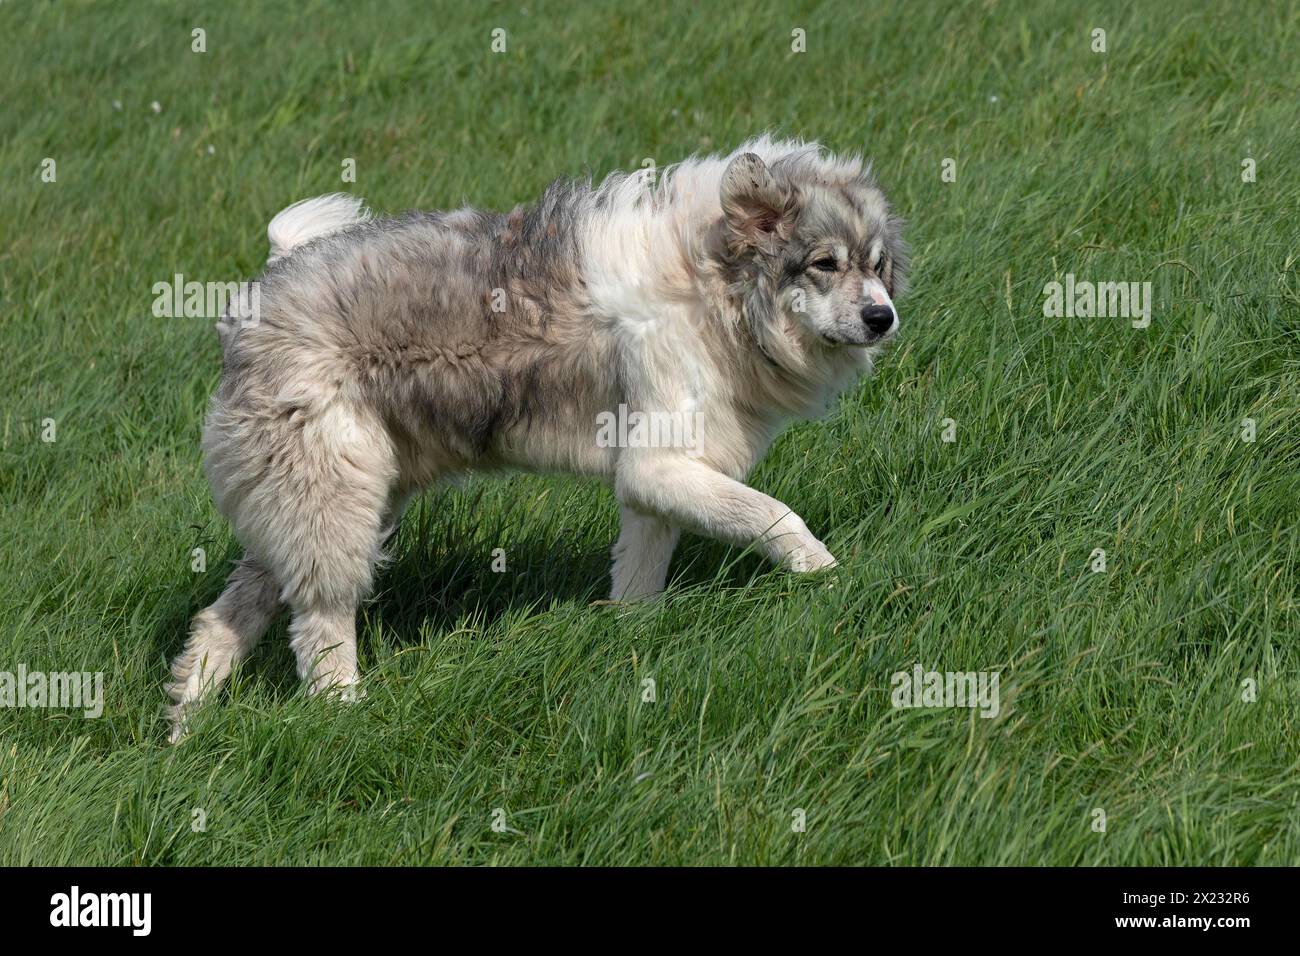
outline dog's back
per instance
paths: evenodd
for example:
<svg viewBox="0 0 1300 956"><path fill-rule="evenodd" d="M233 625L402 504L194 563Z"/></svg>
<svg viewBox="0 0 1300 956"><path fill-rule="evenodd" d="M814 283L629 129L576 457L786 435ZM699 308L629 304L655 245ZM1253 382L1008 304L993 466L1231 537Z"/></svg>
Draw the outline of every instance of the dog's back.
<svg viewBox="0 0 1300 956"><path fill-rule="evenodd" d="M244 505L262 484L299 481L288 467L306 438L335 446L339 455L355 456L373 444L366 466L410 489L428 484L440 475L470 468L525 467L609 475L615 454L591 441L598 412L618 404L616 366L611 337L596 325L584 298L575 210L583 201L582 187L560 182L536 206L506 215L465 210L372 220L354 200L325 197L286 209L269 227L273 255L261 283L260 313L255 322L223 323L224 372L205 430L205 462L220 508L238 528L249 520ZM369 436L350 449L346 442L362 433Z"/></svg>

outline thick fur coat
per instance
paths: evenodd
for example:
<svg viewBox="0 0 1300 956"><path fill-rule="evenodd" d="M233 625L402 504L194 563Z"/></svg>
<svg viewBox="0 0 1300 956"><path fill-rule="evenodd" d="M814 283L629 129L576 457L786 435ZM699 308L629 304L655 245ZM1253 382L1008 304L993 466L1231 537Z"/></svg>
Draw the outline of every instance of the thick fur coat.
<svg viewBox="0 0 1300 956"><path fill-rule="evenodd" d="M726 156L695 157L667 170L614 175L601 184L557 180L536 204L506 214L469 209L374 220L353 197L328 195L287 208L268 227L272 250L255 315L242 302L222 318L223 374L203 434L204 463L216 501L247 551L218 601L195 618L188 645L173 666L174 737L183 733L185 715L256 643L281 605L290 607L290 641L311 690L356 694L355 613L388 535L410 496L439 479L470 470L522 469L596 476L614 485L623 527L613 550L612 599L641 599L662 591L673 549L683 528L757 551L793 571L833 566L835 559L789 507L742 482L784 423L816 415L871 365L899 325L892 299L902 291L907 263L898 220L858 157L836 158L816 145L761 137ZM653 440L598 441L602 415L688 416L698 425L690 448Z"/></svg>

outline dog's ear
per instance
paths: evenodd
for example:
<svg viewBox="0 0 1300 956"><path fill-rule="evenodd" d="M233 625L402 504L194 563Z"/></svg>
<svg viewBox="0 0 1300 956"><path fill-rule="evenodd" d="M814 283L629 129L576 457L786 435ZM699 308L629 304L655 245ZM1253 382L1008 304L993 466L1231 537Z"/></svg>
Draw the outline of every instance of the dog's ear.
<svg viewBox="0 0 1300 956"><path fill-rule="evenodd" d="M797 191L780 174L773 171L755 153L743 153L732 160L724 172L721 184L721 205L725 222L734 240L740 245L767 246L788 238L791 233L798 205Z"/></svg>

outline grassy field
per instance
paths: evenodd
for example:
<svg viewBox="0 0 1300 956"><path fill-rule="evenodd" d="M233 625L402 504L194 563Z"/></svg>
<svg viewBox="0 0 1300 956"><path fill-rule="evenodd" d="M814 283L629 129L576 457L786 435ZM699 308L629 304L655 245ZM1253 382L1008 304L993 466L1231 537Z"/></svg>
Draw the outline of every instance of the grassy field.
<svg viewBox="0 0 1300 956"><path fill-rule="evenodd" d="M98 720L65 710L0 708L0 864L1294 864L1300 861L1300 530L1300 258L1296 51L1300 17L1295 5L1005 3L801 4L551 3L475 4L0 4L0 670L103 671L106 707ZM345 708L303 696L280 622L182 747L166 746L162 684L192 614L215 598L239 548L209 499L196 440L221 359L211 321L153 316L155 282L255 278L270 216L293 200L343 187L385 211L527 201L553 176L669 162L771 129L866 153L909 225L915 263L899 347L827 420L791 428L752 476L753 485L790 503L843 562L832 587L772 570L754 556L688 537L656 605L602 606L617 512L607 489L569 479L486 478L430 492L411 511L359 627L369 698ZM891 674L922 668L999 673L1001 713L891 707ZM1044 285L1065 278L1153 283L1150 327L1117 318L1045 318ZM491 572L494 548L507 551L507 572Z"/></svg>

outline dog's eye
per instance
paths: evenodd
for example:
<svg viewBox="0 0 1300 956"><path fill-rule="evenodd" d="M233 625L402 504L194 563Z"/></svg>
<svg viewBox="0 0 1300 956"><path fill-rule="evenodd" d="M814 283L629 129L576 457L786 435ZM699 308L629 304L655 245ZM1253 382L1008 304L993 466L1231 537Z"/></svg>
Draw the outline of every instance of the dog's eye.
<svg viewBox="0 0 1300 956"><path fill-rule="evenodd" d="M833 258L827 257L815 261L810 264L808 268L824 272L835 272L838 268L838 262Z"/></svg>

